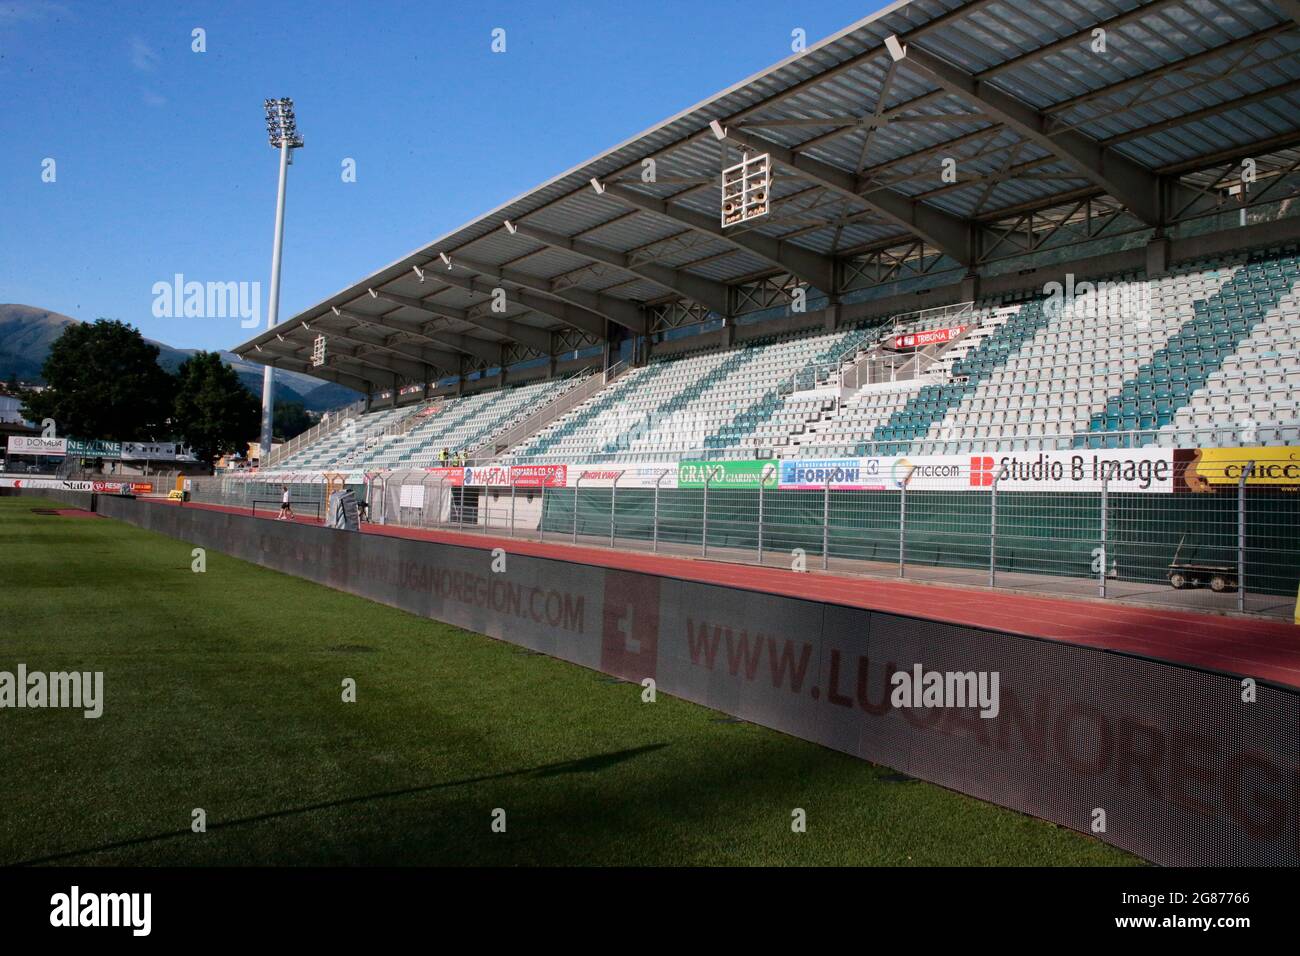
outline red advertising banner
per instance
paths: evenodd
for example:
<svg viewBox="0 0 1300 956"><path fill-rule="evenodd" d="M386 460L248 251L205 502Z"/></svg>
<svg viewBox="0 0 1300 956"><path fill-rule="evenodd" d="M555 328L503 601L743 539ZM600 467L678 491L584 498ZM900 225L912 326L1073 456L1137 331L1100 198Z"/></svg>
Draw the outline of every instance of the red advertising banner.
<svg viewBox="0 0 1300 956"><path fill-rule="evenodd" d="M556 465L515 465L510 468L510 480L516 487L529 488L552 487L564 487L567 479L567 465L560 464Z"/></svg>
<svg viewBox="0 0 1300 956"><path fill-rule="evenodd" d="M959 326L894 336L894 349L919 348L951 341L963 333L969 327Z"/></svg>

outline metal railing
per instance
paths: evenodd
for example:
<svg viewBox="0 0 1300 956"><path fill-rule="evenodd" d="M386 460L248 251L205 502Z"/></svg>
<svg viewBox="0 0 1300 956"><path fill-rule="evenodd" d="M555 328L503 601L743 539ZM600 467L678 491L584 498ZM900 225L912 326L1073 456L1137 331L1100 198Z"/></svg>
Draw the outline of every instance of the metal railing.
<svg viewBox="0 0 1300 956"><path fill-rule="evenodd" d="M582 373L573 387L567 389L542 408L470 451L467 456L471 462L487 462L499 456L548 425L597 393L626 368L623 362L602 374Z"/></svg>
<svg viewBox="0 0 1300 956"><path fill-rule="evenodd" d="M704 480L685 488L676 469L617 468L573 476L562 486L459 487L428 473L386 476L382 511L372 514L379 523L702 557L805 571L819 570L1133 601L1187 608L1258 612L1291 617L1300 580L1300 476L1291 485L1252 483L1254 460L1219 460L1217 473L1184 485L1173 467L1127 466L1124 459L1080 453L1077 471L1037 474L1028 460L997 470L983 461L947 469L939 479L887 472L875 488L846 487L834 477L800 488L777 487L778 464L765 462L742 487L718 464L695 471Z"/></svg>
<svg viewBox="0 0 1300 956"><path fill-rule="evenodd" d="M707 557L804 571L817 570L1134 601L1186 608L1267 613L1291 619L1300 582L1300 476L1274 463L1216 453L1214 465L1083 451L1051 460L1027 456L1003 464L986 455L946 465L940 474L918 470L906 459L883 460L868 482L830 467L816 483L780 488L778 461L732 470L715 463L680 472L676 466L558 469L551 473L493 487L462 487L460 472L414 471L373 475L349 484L368 505L371 523ZM255 500L279 496L281 482L232 477L193 480L192 500L252 508ZM325 506L326 480L320 478L290 484L292 501Z"/></svg>
<svg viewBox="0 0 1300 956"><path fill-rule="evenodd" d="M969 328L974 321L974 302L967 302L956 305L937 307L898 315L891 319L887 331L883 331L875 341L854 345L830 360L813 363L796 371L778 386L778 393L782 395L821 389L852 390L871 383L907 380L920 377L930 371L946 350L965 336L954 337L935 351L920 349L913 352L881 352L882 347L899 334L949 326L955 323L965 324Z"/></svg>
<svg viewBox="0 0 1300 956"><path fill-rule="evenodd" d="M1279 435L1284 426L1224 425L1171 430L1155 429L1046 435L1029 430L995 438L959 438L946 431L938 437L883 441L817 441L815 433L798 433L783 445L756 439L750 444L721 447L695 447L672 450L585 452L579 456L582 462L594 464L638 464L712 459L827 458L890 456L909 454L988 454L1041 451L1133 449L1148 447L1232 447L1242 445L1284 445ZM557 461L554 451L546 455L512 458L513 464L548 464Z"/></svg>
<svg viewBox="0 0 1300 956"><path fill-rule="evenodd" d="M257 504L269 500L280 501L282 490L287 487L290 492L290 500L295 509L312 514L324 514L329 479L323 474L298 476L295 480L283 479L265 479L254 476L241 476L229 474L210 477L193 477L186 479L191 501L237 508L247 508L252 515Z"/></svg>
<svg viewBox="0 0 1300 956"><path fill-rule="evenodd" d="M327 413L329 417L306 431L271 450L265 462L259 462L259 467L269 468L282 461L291 454L336 431L349 420L361 414L365 408L365 401L361 400L340 410Z"/></svg>
<svg viewBox="0 0 1300 956"><path fill-rule="evenodd" d="M888 321L889 330L888 337L911 332L923 331L963 323L968 324L973 320L975 313L975 303L971 301L944 306L932 307L894 315Z"/></svg>
<svg viewBox="0 0 1300 956"><path fill-rule="evenodd" d="M917 351L912 353L886 352L861 356L850 365L815 365L796 373L791 380L791 392L830 388L840 391L850 391L867 385L887 382L908 381L919 378L931 372L934 365L941 361L942 352Z"/></svg>

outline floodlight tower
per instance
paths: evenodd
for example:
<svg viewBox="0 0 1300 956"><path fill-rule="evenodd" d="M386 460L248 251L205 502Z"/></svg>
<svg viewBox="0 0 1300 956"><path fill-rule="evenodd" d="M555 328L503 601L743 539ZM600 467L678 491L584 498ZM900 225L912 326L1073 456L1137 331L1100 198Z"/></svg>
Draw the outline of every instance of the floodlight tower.
<svg viewBox="0 0 1300 956"><path fill-rule="evenodd" d="M264 100L268 137L271 146L279 149L280 155L278 188L271 279L268 307L268 329L272 329L277 325L282 248L288 165L292 162L291 151L305 145L297 129L292 100L288 98ZM268 364L264 370L260 447L261 461L266 462L272 445L274 368Z"/></svg>

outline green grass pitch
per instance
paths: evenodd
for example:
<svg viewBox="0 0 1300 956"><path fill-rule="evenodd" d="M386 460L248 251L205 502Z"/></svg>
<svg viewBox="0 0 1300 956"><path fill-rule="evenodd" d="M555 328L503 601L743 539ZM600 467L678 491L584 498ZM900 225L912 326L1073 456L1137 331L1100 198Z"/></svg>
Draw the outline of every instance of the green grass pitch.
<svg viewBox="0 0 1300 956"><path fill-rule="evenodd" d="M1132 865L1140 860L1085 836L927 784L900 779L890 770L660 694L655 704L641 703L641 687L208 551L206 573L191 572L191 546L107 519L36 515L32 508L62 506L30 497L0 498L0 671L104 671L104 714L93 721L72 710L1 710L0 864L34 862L76 865L453 864ZM344 678L357 682L357 703L341 702ZM791 832L793 809L806 810L807 832ZM192 810L206 812L207 833L191 832ZM492 813L505 810L505 833L492 832Z"/></svg>

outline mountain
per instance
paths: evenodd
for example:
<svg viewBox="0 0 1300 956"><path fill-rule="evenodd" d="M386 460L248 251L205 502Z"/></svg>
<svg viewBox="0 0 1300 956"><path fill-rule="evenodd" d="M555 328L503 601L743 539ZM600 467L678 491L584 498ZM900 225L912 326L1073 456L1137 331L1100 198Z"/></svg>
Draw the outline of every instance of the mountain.
<svg viewBox="0 0 1300 956"><path fill-rule="evenodd" d="M40 380L42 365L53 343L68 325L75 324L77 320L59 314L22 305L0 305L0 376L7 380L11 374L26 380Z"/></svg>
<svg viewBox="0 0 1300 956"><path fill-rule="evenodd" d="M67 326L80 321L60 314L20 304L0 304L0 379L8 379L11 374L27 381L42 381L41 368L53 343ZM359 393L345 387L291 371L276 370L276 402L300 402L310 411L320 412L352 403L361 397ZM263 367L222 350L221 355L226 364L232 367L245 387L260 397L262 389ZM175 348L164 343L148 340L159 348L159 365L173 374L185 360L197 350Z"/></svg>

